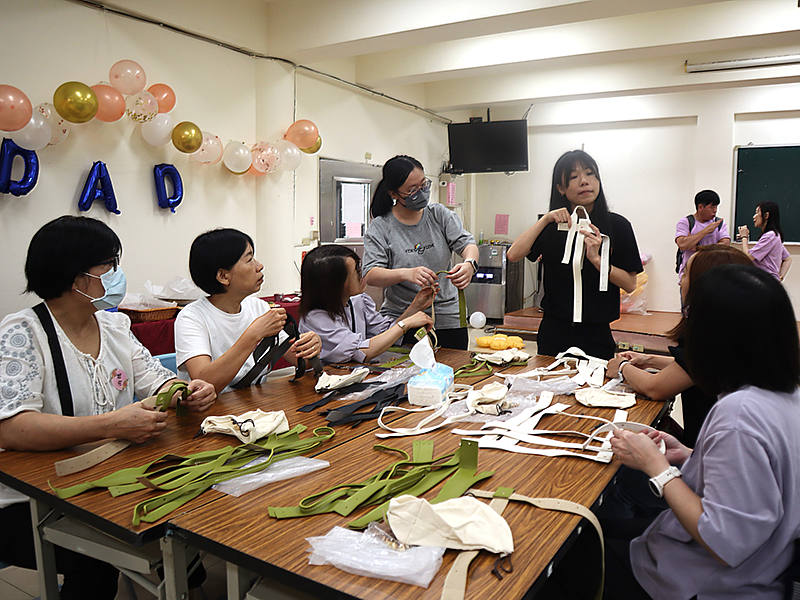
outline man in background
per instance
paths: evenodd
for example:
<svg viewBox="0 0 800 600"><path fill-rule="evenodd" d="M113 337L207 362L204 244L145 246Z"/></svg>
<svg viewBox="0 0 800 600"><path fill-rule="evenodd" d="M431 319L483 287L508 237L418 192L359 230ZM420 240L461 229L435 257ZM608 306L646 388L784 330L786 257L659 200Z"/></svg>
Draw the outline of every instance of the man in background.
<svg viewBox="0 0 800 600"><path fill-rule="evenodd" d="M678 255L676 262L676 269L679 275L679 284L686 264L698 246L702 246L715 244L730 245L731 241L727 226L722 219L716 217L720 199L719 195L713 190L703 190L696 194L695 199L696 212L681 219L676 226L675 242L678 247Z"/></svg>

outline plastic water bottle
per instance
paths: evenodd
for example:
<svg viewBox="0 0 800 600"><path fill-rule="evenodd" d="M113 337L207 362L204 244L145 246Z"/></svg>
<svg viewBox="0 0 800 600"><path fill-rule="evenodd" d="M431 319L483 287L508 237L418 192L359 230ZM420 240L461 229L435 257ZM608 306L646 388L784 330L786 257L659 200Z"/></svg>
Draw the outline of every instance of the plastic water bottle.
<svg viewBox="0 0 800 600"><path fill-rule="evenodd" d="M485 240L484 239L484 233L482 228L480 231L480 233L478 243L478 245L483 245Z"/></svg>

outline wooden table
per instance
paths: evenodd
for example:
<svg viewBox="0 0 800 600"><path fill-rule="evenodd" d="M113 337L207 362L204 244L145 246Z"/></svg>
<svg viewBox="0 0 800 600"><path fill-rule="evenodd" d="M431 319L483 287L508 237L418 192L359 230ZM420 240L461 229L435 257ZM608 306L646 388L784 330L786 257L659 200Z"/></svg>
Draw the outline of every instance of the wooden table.
<svg viewBox="0 0 800 600"><path fill-rule="evenodd" d="M330 566L309 566L306 537L326 535L334 526L343 526L369 509L362 509L347 518L334 513L301 518L280 520L268 517L268 506L296 506L303 497L336 484L360 481L396 461L397 456L373 450L373 445L381 443L411 452L413 437L378 440L373 427L367 434L325 449L318 456L332 463L330 468L310 474L300 481L289 480L262 488L239 498L227 497L172 519L169 526L173 536L189 545L211 553L236 566L277 581L317 597L331 597L377 599L391 598L438 599L456 552L448 551L441 569L427 589L381 580L350 575ZM499 582L490 574L496 557L484 551L472 564L466 598L521 598L544 582L558 552L573 535L581 519L573 515L542 510L512 502L503 514L515 535L514 572ZM516 492L528 496L566 499L591 507L612 479L619 465L615 462L605 465L579 459L538 457L493 450L481 450L478 471L494 470L495 474L477 487L493 491L502 486L515 488ZM629 413L629 420L651 423L656 419L665 403L642 400ZM454 451L461 440L447 429L419 437L435 441L434 456ZM594 424L555 415L548 423L548 427L589 431ZM551 363L551 357L537 357L526 367L514 367L517 372ZM614 410L581 408L580 413L612 418ZM229 598L241 593L236 583L229 580ZM397 424L408 426L420 418L402 417ZM558 401L575 404L574 397L559 396ZM424 496L431 497L438 492L438 486ZM461 427L479 429L478 423ZM500 378L486 378L482 384Z"/></svg>
<svg viewBox="0 0 800 600"><path fill-rule="evenodd" d="M428 590L400 584L348 575L332 567L308 567L305 537L326 534L333 525L345 525L349 520L334 514L281 521L267 517L267 506L296 505L303 496L337 482L358 481L397 460L395 456L374 451L376 422L336 427L336 436L313 453L331 462L331 467L296 480L274 483L237 499L210 489L175 512L152 524L132 525L133 507L153 494L144 490L110 500L107 491L91 491L67 500L60 500L50 491L48 480L60 488L95 479L133 465L149 462L168 452L184 455L231 445L232 439L225 436L193 437L205 415L171 416L166 432L155 440L131 447L90 470L58 479L52 464L76 454L76 449L45 453L0 452L0 481L31 496L33 510L39 514L50 509L68 515L136 548L160 538L164 550L177 557L176 544L187 544L218 556L239 567L319 594L357 598L412 597L437 597L455 553L447 552L444 565ZM505 514L515 534L518 551L514 555L515 571L499 585L488 576L493 559L484 552L472 565L468 595L472 597L521 597L531 588L576 527L577 517L511 504ZM561 497L591 506L616 471L617 465L599 465L577 459L544 459L495 451L481 451L479 469L496 469L496 474L479 487L492 490L502 485L514 487L521 494ZM317 412L301 413L295 410L321 397L313 391L314 378L308 375L298 381L279 380L220 396L214 414L238 414L254 408L285 411L291 425L303 424L312 429L327 423ZM446 430L423 437L434 440L436 455L454 450L460 439ZM631 419L652 423L663 404L643 401L631 412ZM436 359L457 368L470 360L468 352L440 349ZM54 597L53 576L46 564L39 572L43 598ZM185 589L185 578L167 576L169 597L179 598ZM410 450L413 438L388 440L391 446ZM488 379L482 376L457 380L463 383L475 384ZM181 572L180 562L167 565L167 572ZM531 361L531 367L551 361L539 356Z"/></svg>

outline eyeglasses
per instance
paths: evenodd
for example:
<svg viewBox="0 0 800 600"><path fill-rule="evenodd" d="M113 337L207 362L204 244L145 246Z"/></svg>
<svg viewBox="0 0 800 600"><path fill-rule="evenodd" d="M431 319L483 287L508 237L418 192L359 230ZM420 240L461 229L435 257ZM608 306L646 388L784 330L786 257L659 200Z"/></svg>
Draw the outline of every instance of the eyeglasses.
<svg viewBox="0 0 800 600"><path fill-rule="evenodd" d="M432 181L428 178L425 178L423 182L420 185L413 188L406 194L399 194L403 199L408 198L420 191L428 191L432 185Z"/></svg>
<svg viewBox="0 0 800 600"><path fill-rule="evenodd" d="M113 259L99 263L98 264L97 266L110 265L112 265L113 269L113 272L117 270L119 266L119 257L114 257Z"/></svg>

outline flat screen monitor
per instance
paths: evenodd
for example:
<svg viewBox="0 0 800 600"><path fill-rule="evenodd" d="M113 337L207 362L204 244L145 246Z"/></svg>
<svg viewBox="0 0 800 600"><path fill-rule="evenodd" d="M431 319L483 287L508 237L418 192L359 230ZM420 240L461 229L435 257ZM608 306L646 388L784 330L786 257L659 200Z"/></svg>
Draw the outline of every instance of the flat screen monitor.
<svg viewBox="0 0 800 600"><path fill-rule="evenodd" d="M452 173L475 173L528 171L528 136L526 120L504 121L461 123L452 123L448 125L448 135L450 158L450 168Z"/></svg>

